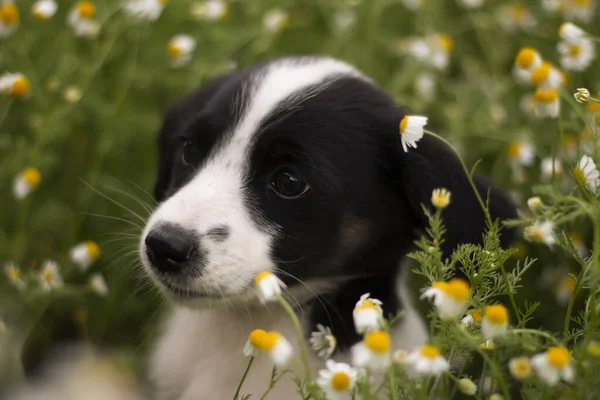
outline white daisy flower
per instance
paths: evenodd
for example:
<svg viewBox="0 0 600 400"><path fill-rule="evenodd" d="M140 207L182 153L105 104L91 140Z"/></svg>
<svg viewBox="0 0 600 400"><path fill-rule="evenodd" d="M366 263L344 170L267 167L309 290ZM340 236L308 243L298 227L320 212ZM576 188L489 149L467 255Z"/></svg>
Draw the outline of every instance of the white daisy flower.
<svg viewBox="0 0 600 400"><path fill-rule="evenodd" d="M530 197L527 201L528 208L534 213L540 209L543 205L543 204L539 196Z"/></svg>
<svg viewBox="0 0 600 400"><path fill-rule="evenodd" d="M423 100L428 102L434 99L436 94L436 82L435 77L432 73L428 72L423 72L418 75L415 80L414 88L417 95Z"/></svg>
<svg viewBox="0 0 600 400"><path fill-rule="evenodd" d="M581 40L579 43L575 44L564 41L559 43L557 46L558 51L561 55L561 65L565 70L578 71L583 71L587 69L595 58L595 47L593 42L589 40Z"/></svg>
<svg viewBox="0 0 600 400"><path fill-rule="evenodd" d="M513 73L516 79L521 83L529 83L531 80L531 76L533 72L542 64L543 60L539 53L534 49L529 47L525 47L520 50L515 59L513 70Z"/></svg>
<svg viewBox="0 0 600 400"><path fill-rule="evenodd" d="M87 241L79 243L70 250L70 257L71 261L77 265L80 270L84 271L88 269L92 264L100 259L101 255L101 251L99 247L96 242L92 241Z"/></svg>
<svg viewBox="0 0 600 400"><path fill-rule="evenodd" d="M345 363L337 363L332 360L327 360L326 365L327 369L323 369L319 371L319 376L316 382L326 395L326 398L330 400L345 399L352 391L356 383L358 372L349 365Z"/></svg>
<svg viewBox="0 0 600 400"><path fill-rule="evenodd" d="M180 34L182 35L177 35L171 38L167 45L167 52L170 58L171 65L175 67L180 67L185 65L191 60L191 56L196 46L196 41L191 36Z"/></svg>
<svg viewBox="0 0 600 400"><path fill-rule="evenodd" d="M555 346L550 348L546 352L533 356L531 359L531 364L538 377L550 386L553 386L562 380L568 383L572 383L575 378L575 371L571 361L571 355L567 349L561 346Z"/></svg>
<svg viewBox="0 0 600 400"><path fill-rule="evenodd" d="M510 165L512 166L529 166L533 164L535 156L534 149L532 145L529 142L521 140L522 141L514 141L510 143L507 151Z"/></svg>
<svg viewBox="0 0 600 400"><path fill-rule="evenodd" d="M416 11L420 9L426 0L401 0L402 4L408 9L412 11Z"/></svg>
<svg viewBox="0 0 600 400"><path fill-rule="evenodd" d="M317 331L312 332L309 341L312 347L317 353L319 357L324 358L328 358L332 355L335 350L337 343L336 337L332 334L330 327L326 327L321 324L317 324Z"/></svg>
<svg viewBox="0 0 600 400"><path fill-rule="evenodd" d="M99 296L104 297L108 294L109 290L105 280L101 273L95 273L90 277L89 281L89 285L92 291Z"/></svg>
<svg viewBox="0 0 600 400"><path fill-rule="evenodd" d="M275 33L278 32L284 28L289 24L289 15L286 11L278 9L274 9L266 13L263 18L263 27L269 32Z"/></svg>
<svg viewBox="0 0 600 400"><path fill-rule="evenodd" d="M97 36L99 29L99 24L94 19L96 12L96 7L94 3L90 1L80 1L72 8L68 15L67 21L73 30L76 36L90 38Z"/></svg>
<svg viewBox="0 0 600 400"><path fill-rule="evenodd" d="M481 8L484 3L484 0L457 0L458 5L466 9L476 9Z"/></svg>
<svg viewBox="0 0 600 400"><path fill-rule="evenodd" d="M565 0L563 3L563 12L565 20L576 20L580 21L584 23L589 23L593 19L596 6L595 2L592 0Z"/></svg>
<svg viewBox="0 0 600 400"><path fill-rule="evenodd" d="M48 292L61 286L62 286L62 279L59 272L58 265L55 261L47 260L43 264L39 276L40 283L43 291Z"/></svg>
<svg viewBox="0 0 600 400"><path fill-rule="evenodd" d="M408 371L409 375L415 378L424 377L436 377L449 370L449 362L441 353L439 349L435 346L426 344L420 347L407 356L405 362L408 367Z"/></svg>
<svg viewBox="0 0 600 400"><path fill-rule="evenodd" d="M468 326L475 324L477 325L481 323L483 318L483 317L480 310L476 309L472 309L467 312L467 313L465 317L461 320L461 324Z"/></svg>
<svg viewBox="0 0 600 400"><path fill-rule="evenodd" d="M29 94L30 90L30 83L27 77L21 73L5 73L2 75L0 75L0 93L7 96L16 97L23 97Z"/></svg>
<svg viewBox="0 0 600 400"><path fill-rule="evenodd" d="M587 187L591 192L595 194L600 183L600 174L593 159L587 155L583 155L577 165L574 169L574 176L578 183L582 185Z"/></svg>
<svg viewBox="0 0 600 400"><path fill-rule="evenodd" d="M570 22L565 22L560 26L558 31L559 35L562 39L568 43L573 44L578 44L582 41L588 39L585 39L586 33L583 29L574 24Z"/></svg>
<svg viewBox="0 0 600 400"><path fill-rule="evenodd" d="M509 319L509 314L508 310L505 306L498 304L484 307L484 313L481 325L481 330L482 334L487 340L503 334L507 331Z"/></svg>
<svg viewBox="0 0 600 400"><path fill-rule="evenodd" d="M132 16L141 20L154 21L158 19L162 13L166 3L167 3L167 0L128 0L124 7L124 11L128 14Z"/></svg>
<svg viewBox="0 0 600 400"><path fill-rule="evenodd" d="M532 71L530 79L530 83L531 83L542 88L553 89L558 89L565 82L565 77L563 73L557 68L548 62L542 62L537 68Z"/></svg>
<svg viewBox="0 0 600 400"><path fill-rule="evenodd" d="M42 179L41 174L38 169L31 167L26 169L15 178L13 186L13 193L16 198L20 200L26 197L34 190L40 185Z"/></svg>
<svg viewBox="0 0 600 400"><path fill-rule="evenodd" d="M436 33L423 38L411 39L408 46L408 51L412 56L418 60L428 64L439 70L445 69L448 65L450 60L450 56L453 48L453 39L448 35L440 33Z"/></svg>
<svg viewBox="0 0 600 400"><path fill-rule="evenodd" d="M557 118L559 114L560 110L560 104L559 95L557 90L552 88L548 88L538 87L535 92L534 96L535 102L535 112L537 117L543 118L547 117L552 118Z"/></svg>
<svg viewBox="0 0 600 400"><path fill-rule="evenodd" d="M44 21L50 19L56 12L58 8L57 3L53 0L38 0L32 5L31 12L34 17L40 21Z"/></svg>
<svg viewBox="0 0 600 400"><path fill-rule="evenodd" d="M562 165L561 161L557 158L554 159L554 163L552 157L548 157L543 159L542 160L540 165L541 171L541 181L547 182L551 180L554 174L559 175L563 173Z"/></svg>
<svg viewBox="0 0 600 400"><path fill-rule="evenodd" d="M357 302L353 311L353 318L356 331L360 334L364 334L366 332L380 329L383 318L383 312L381 306L383 304L380 300L369 298L370 294L367 293L362 295L359 301Z"/></svg>
<svg viewBox="0 0 600 400"><path fill-rule="evenodd" d="M526 357L518 357L512 358L509 362L509 370L511 374L514 378L518 380L522 380L526 379L530 377L532 373L532 368L529 359Z"/></svg>
<svg viewBox="0 0 600 400"><path fill-rule="evenodd" d="M22 276L21 269L13 263L9 261L4 267L5 274L9 282L16 288L21 291L26 288L26 284Z"/></svg>
<svg viewBox="0 0 600 400"><path fill-rule="evenodd" d="M440 319L445 320L450 320L457 319L464 314L470 299L470 287L469 283L462 279L458 278L453 278L446 282L441 281L433 283L431 287L425 289L420 297L422 299L432 300L435 306Z"/></svg>
<svg viewBox="0 0 600 400"><path fill-rule="evenodd" d="M277 301L277 296L280 296L282 288L286 288L286 285L276 276L270 272L264 271L256 275L255 282L255 286L257 295L260 301L264 304L267 302Z"/></svg>
<svg viewBox="0 0 600 400"><path fill-rule="evenodd" d="M554 13L558 11L562 8L564 0L541 0L541 5L543 10L549 13Z"/></svg>
<svg viewBox="0 0 600 400"><path fill-rule="evenodd" d="M390 346L391 341L389 335L383 331L372 331L367 333L362 341L352 347L351 352L353 365L360 368L367 368L376 371L384 371L389 365L391 361Z"/></svg>
<svg viewBox="0 0 600 400"><path fill-rule="evenodd" d="M0 38L4 38L9 36L13 34L19 26L20 17L20 13L18 7L12 1L8 1L0 5Z"/></svg>
<svg viewBox="0 0 600 400"><path fill-rule="evenodd" d="M578 88L576 93L575 91L574 96L574 97L577 102L581 104L583 104L589 101L591 96L591 95L587 88Z"/></svg>
<svg viewBox="0 0 600 400"><path fill-rule="evenodd" d="M404 116L399 125L399 132L401 139L402 146L405 152L407 152L409 147L417 148L417 142L423 137L424 133L424 126L427 124L428 118L424 116L418 116L408 115Z"/></svg>
<svg viewBox="0 0 600 400"><path fill-rule="evenodd" d="M466 378L463 378L458 381L458 387L461 392L469 396L474 396L477 392L477 385L470 379Z"/></svg>
<svg viewBox="0 0 600 400"><path fill-rule="evenodd" d="M444 188L439 188L432 191L431 201L435 208L439 209L443 209L447 207L450 203L451 196L451 192Z"/></svg>
<svg viewBox="0 0 600 400"><path fill-rule="evenodd" d="M577 278L570 274L565 274L560 278L557 286L555 290L555 294L558 305L565 306L569 303L569 301L575 289Z"/></svg>
<svg viewBox="0 0 600 400"><path fill-rule="evenodd" d="M293 346L280 333L273 331L267 332L258 328L257 330L252 331L244 349L244 354L247 356L258 356L264 354L268 355L277 367L283 367L287 365L290 359L293 355Z"/></svg>
<svg viewBox="0 0 600 400"><path fill-rule="evenodd" d="M210 0L199 3L194 3L191 7L190 11L192 16L197 19L201 20L216 21L221 20L226 17L228 10L228 6L226 2L221 0Z"/></svg>
<svg viewBox="0 0 600 400"><path fill-rule="evenodd" d="M537 243L543 243L551 247L555 242L553 227L553 223L549 221L537 221L532 225L527 227L524 232L524 236L526 240Z"/></svg>
<svg viewBox="0 0 600 400"><path fill-rule="evenodd" d="M515 2L499 8L498 13L498 20L505 30L509 32L514 32L519 30L526 31L530 31L537 25L538 21L530 10L523 3Z"/></svg>
<svg viewBox="0 0 600 400"><path fill-rule="evenodd" d="M341 33L346 32L351 25L356 21L356 14L350 9L343 9L336 12L334 16L333 24L336 31Z"/></svg>

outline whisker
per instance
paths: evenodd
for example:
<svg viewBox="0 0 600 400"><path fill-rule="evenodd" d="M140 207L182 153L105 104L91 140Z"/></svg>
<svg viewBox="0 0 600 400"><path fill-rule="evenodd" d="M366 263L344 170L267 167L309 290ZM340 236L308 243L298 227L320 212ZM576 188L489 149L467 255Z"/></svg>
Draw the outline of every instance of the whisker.
<svg viewBox="0 0 600 400"><path fill-rule="evenodd" d="M108 186L105 185L104 188L111 191L121 194L128 197L133 200L138 204L142 206L147 213L150 214L153 212L152 208L140 198L127 190L123 190L121 189Z"/></svg>
<svg viewBox="0 0 600 400"><path fill-rule="evenodd" d="M155 206L157 206L159 205L158 201L154 198L154 196L144 189L139 185L137 183L128 180L126 182L133 185L139 189L144 193L154 202Z"/></svg>
<svg viewBox="0 0 600 400"><path fill-rule="evenodd" d="M82 212L79 214L96 217L110 219L119 221L124 222L131 225L136 227L143 231L144 227L136 223L122 218L111 216L99 214L90 213L86 212Z"/></svg>
<svg viewBox="0 0 600 400"><path fill-rule="evenodd" d="M96 189L86 182L82 180L83 183L90 189L102 197L116 205L120 207L129 212L141 220L143 224L146 224L146 220L138 214L126 206L119 202L97 189Z"/></svg>

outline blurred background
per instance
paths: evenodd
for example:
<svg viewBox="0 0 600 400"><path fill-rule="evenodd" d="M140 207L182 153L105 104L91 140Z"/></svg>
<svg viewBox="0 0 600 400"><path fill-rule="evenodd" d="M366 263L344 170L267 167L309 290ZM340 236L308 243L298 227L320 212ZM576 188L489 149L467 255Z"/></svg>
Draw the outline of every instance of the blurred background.
<svg viewBox="0 0 600 400"><path fill-rule="evenodd" d="M597 107L576 105L571 94L580 86L598 95L598 69L595 61L575 70L564 63L565 53L558 50L560 23L571 20L597 36L600 26L596 0L514 1L484 0L208 0L138 0L56 1L0 0L0 269L0 389L21 382L27 374L35 375L61 343L84 342L108 357L125 385L144 384L144 358L165 304L141 274L136 253L139 232L155 203L151 195L156 174L157 135L165 108L180 97L225 72L284 55L321 54L339 58L358 67L411 112L429 116L429 127L449 139L470 164L481 159L479 169L507 188L522 207L540 183L550 180L549 156L573 163L578 151L593 140L589 126L594 124ZM519 294L520 302L526 297L543 302L530 325L561 331L564 313L573 288L574 262L545 246L518 241L515 262L527 256L538 258ZM558 68L567 67L560 123L565 134L559 144L556 120L535 118L532 101L533 87L518 83L512 72L516 54L524 47L532 47ZM574 220L564 227L576 241L580 254L586 254L590 233L585 221ZM554 169L568 180L566 165Z"/></svg>

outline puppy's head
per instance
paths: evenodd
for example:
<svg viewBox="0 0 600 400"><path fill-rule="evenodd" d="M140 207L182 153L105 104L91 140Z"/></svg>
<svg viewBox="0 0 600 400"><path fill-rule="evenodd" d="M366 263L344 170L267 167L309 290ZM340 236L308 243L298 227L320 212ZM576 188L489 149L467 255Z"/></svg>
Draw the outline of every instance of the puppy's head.
<svg viewBox="0 0 600 400"><path fill-rule="evenodd" d="M479 242L484 226L483 215L456 159L441 143L427 136L420 141L417 149L403 152L397 125L404 115L403 111L367 78L345 63L325 58L294 58L279 60L223 77L177 104L168 112L160 137L160 167L155 192L161 203L149 220L142 236L140 253L145 269L168 295L180 301L197 303L253 298L253 278L262 270L272 271L291 287L307 284L312 290L350 280L367 277L394 278L397 261L408 249L425 222L420 204L428 204L433 188L444 187L452 191L452 204L444 211L448 232L445 246L450 251L458 242ZM507 198L492 188L491 203L493 216L500 219L515 213ZM481 181L481 191L485 194L489 186Z"/></svg>

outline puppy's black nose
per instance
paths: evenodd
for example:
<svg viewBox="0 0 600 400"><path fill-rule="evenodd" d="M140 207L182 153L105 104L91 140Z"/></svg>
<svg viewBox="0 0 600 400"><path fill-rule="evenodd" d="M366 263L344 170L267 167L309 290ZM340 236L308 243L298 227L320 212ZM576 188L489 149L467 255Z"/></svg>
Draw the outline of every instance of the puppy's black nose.
<svg viewBox="0 0 600 400"><path fill-rule="evenodd" d="M163 272L177 272L182 268L183 264L191 258L195 250L195 239L192 234L175 225L169 224L162 224L150 231L145 239L146 251L148 257L153 266Z"/></svg>

